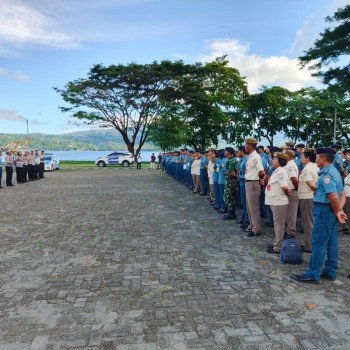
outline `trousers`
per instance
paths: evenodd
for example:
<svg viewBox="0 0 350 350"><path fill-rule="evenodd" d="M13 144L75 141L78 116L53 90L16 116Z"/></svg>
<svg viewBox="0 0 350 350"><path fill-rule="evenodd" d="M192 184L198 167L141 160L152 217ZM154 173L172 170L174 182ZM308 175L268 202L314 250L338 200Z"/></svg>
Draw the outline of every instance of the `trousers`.
<svg viewBox="0 0 350 350"><path fill-rule="evenodd" d="M286 205L271 205L270 207L272 211L273 215L274 229L275 235L274 246L274 250L280 252L282 247L282 242L283 242L288 209L288 204L284 204Z"/></svg>
<svg viewBox="0 0 350 350"><path fill-rule="evenodd" d="M203 169L200 169L200 175L201 189L201 193L203 194L207 194L208 178L207 170Z"/></svg>
<svg viewBox="0 0 350 350"><path fill-rule="evenodd" d="M338 223L335 215L330 205L323 206L315 204L313 210L314 220L314 224L312 232L312 254L308 270L306 271L304 275L319 282L321 273L325 273L332 278L336 278L336 273L338 266Z"/></svg>
<svg viewBox="0 0 350 350"><path fill-rule="evenodd" d="M287 221L287 231L289 235L294 236L296 235L296 229L297 215L299 203L298 192L294 190L291 191L291 195L289 198L288 210Z"/></svg>
<svg viewBox="0 0 350 350"><path fill-rule="evenodd" d="M313 211L313 200L312 198L310 199L300 199L300 207L302 219L302 225L305 236L305 249L309 251L313 250L312 249L311 243L312 233L312 228L314 224Z"/></svg>
<svg viewBox="0 0 350 350"><path fill-rule="evenodd" d="M242 210L241 219L245 224L249 224L249 220L248 215L246 203L246 194L245 179L240 179L240 183L239 181L240 187L240 198L241 206Z"/></svg>
<svg viewBox="0 0 350 350"><path fill-rule="evenodd" d="M260 199L261 187L259 181L252 181L246 182L246 202L248 215L250 224L249 227L254 233L261 233L261 226L260 205Z"/></svg>
<svg viewBox="0 0 350 350"><path fill-rule="evenodd" d="M11 186L12 184L13 168L14 167L6 166L6 184L7 186Z"/></svg>

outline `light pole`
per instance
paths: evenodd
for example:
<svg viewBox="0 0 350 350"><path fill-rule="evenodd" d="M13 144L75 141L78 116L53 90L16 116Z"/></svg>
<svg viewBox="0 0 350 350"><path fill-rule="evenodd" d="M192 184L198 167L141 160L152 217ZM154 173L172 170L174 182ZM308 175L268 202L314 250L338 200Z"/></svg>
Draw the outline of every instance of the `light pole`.
<svg viewBox="0 0 350 350"><path fill-rule="evenodd" d="M29 135L29 120L28 119L18 115L19 118L26 120L27 131L27 135Z"/></svg>

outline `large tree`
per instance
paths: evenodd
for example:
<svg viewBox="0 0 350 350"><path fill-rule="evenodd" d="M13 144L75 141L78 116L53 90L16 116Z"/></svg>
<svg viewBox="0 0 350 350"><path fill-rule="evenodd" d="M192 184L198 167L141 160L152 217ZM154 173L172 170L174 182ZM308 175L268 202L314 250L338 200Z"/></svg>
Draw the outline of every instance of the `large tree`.
<svg viewBox="0 0 350 350"><path fill-rule="evenodd" d="M274 136L286 129L286 121L289 103L289 98L292 93L288 90L279 86L267 87L264 85L259 93L251 95L245 100L247 112L249 116L249 120L253 127L253 135L259 139L263 137L267 139L272 146L274 141Z"/></svg>
<svg viewBox="0 0 350 350"><path fill-rule="evenodd" d="M181 100L179 104L179 112L186 123L186 128L190 130L187 134L186 144L196 148L205 148L209 146L218 144L220 135L226 138L227 134L227 128L230 122L230 115L241 107L243 99L248 93L247 88L247 84L237 69L228 66L228 62L225 57L221 57L212 62L204 64L196 64L193 68L191 75L187 75L181 78L179 88L181 96Z"/></svg>
<svg viewBox="0 0 350 350"><path fill-rule="evenodd" d="M93 66L86 79L78 79L67 84L64 89L54 88L70 106L60 108L64 112L70 112L73 117L89 124L97 124L102 127L112 127L118 130L122 136L129 152L137 156L148 137L149 127L158 119L165 105L162 101L168 101L176 97L177 86L176 81L179 76L184 76L190 67L181 61L174 62L164 61L144 65L133 63L125 65L121 64L106 67L100 64Z"/></svg>
<svg viewBox="0 0 350 350"><path fill-rule="evenodd" d="M350 94L350 66L349 62L350 46L350 5L348 5L343 8L338 9L332 17L326 17L326 21L333 24L338 22L338 25L331 28L326 28L323 33L320 34L320 38L316 40L314 46L305 52L303 56L299 57L302 68L303 67L310 63L309 69L314 70L313 76L320 77L325 84L330 86L332 89L342 93ZM329 66L333 63L340 62L339 66Z"/></svg>

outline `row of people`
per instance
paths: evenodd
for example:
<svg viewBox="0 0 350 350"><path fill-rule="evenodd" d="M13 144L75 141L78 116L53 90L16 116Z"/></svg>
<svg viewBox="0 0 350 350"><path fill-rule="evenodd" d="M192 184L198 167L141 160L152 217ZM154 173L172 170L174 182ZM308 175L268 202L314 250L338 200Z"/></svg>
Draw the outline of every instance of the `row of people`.
<svg viewBox="0 0 350 350"><path fill-rule="evenodd" d="M257 147L258 142L253 138L247 138L244 146L240 146L237 152L231 147L218 151L214 150L194 152L187 150L165 154L163 158L164 169L176 179L184 183L195 193L205 196L209 194L210 204L223 215L225 220L236 220L249 237L258 237L262 234L261 210L265 205L270 219L267 224L274 228L275 236L273 244L267 247L267 253L279 254L284 238L294 238L297 232L296 228L298 209L300 208L305 241L305 252L312 254L311 262L318 267L310 266L309 272L297 278L302 281L318 282L322 274L331 279L335 278L336 272L337 248L334 243L338 228L337 222L344 224L347 216L342 209L345 205L345 195L342 182L345 172L342 156L337 152L339 148L336 144L328 148L312 149L300 144L294 149L294 143L288 141L282 149L270 146L265 150L262 146ZM319 217L316 225L316 213L327 209L327 217ZM237 220L236 211L238 205L242 210L241 220ZM325 268L321 271L327 250L328 256ZM350 187L350 176L345 179L345 185ZM349 152L342 152L345 159ZM350 195L348 206L350 210ZM318 232L322 226L322 233Z"/></svg>
<svg viewBox="0 0 350 350"><path fill-rule="evenodd" d="M8 151L7 150L5 160L6 182L6 186L10 187L15 185L12 183L14 169L16 172L16 176L17 184L21 184L30 181L32 181L44 178L44 172L45 154L43 150L39 155L39 150L34 150L22 152L20 150L16 152ZM0 188L2 188L2 152L0 149Z"/></svg>

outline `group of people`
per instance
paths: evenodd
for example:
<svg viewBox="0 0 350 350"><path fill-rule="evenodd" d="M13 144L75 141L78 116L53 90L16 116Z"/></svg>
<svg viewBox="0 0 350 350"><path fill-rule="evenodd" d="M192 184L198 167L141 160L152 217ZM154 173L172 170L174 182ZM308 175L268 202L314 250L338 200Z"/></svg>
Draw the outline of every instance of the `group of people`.
<svg viewBox="0 0 350 350"><path fill-rule="evenodd" d="M44 178L44 172L45 154L43 150L39 154L39 150L23 151L19 150L15 152L11 151L7 151L4 160L5 160L6 182L6 186L10 187L15 186L12 181L14 169L16 172L16 176L17 184L22 184L27 182L36 180ZM2 183L2 170L3 154L1 149L0 152L0 188L3 188Z"/></svg>
<svg viewBox="0 0 350 350"><path fill-rule="evenodd" d="M159 153L157 157L156 157L154 153L152 153L150 161L150 169L161 169L162 161L163 156L162 153ZM142 161L142 157L140 152L137 157L137 168L138 170L141 169ZM156 160L158 157L157 168L155 167L156 161Z"/></svg>
<svg viewBox="0 0 350 350"><path fill-rule="evenodd" d="M297 232L297 217L301 216L302 230L304 234L304 252L311 254L310 267L304 274L292 276L299 282L319 283L321 278L335 280L338 261L338 228L349 233L346 222L350 214L350 163L347 168L344 164L350 161L350 150L345 149L341 153L337 144L316 149L288 141L281 147L270 146L263 148L255 138L247 138L244 145L235 150L231 147L219 150L214 149L193 151L185 149L175 152L163 154L162 169L196 193L209 198L211 207L223 214L223 220L234 220L250 238L262 236L262 227L273 227L275 235L273 243L266 248L269 254L280 254L284 240L296 238ZM236 214L236 207L242 208L240 219ZM262 220L265 216L267 220L262 226Z"/></svg>

